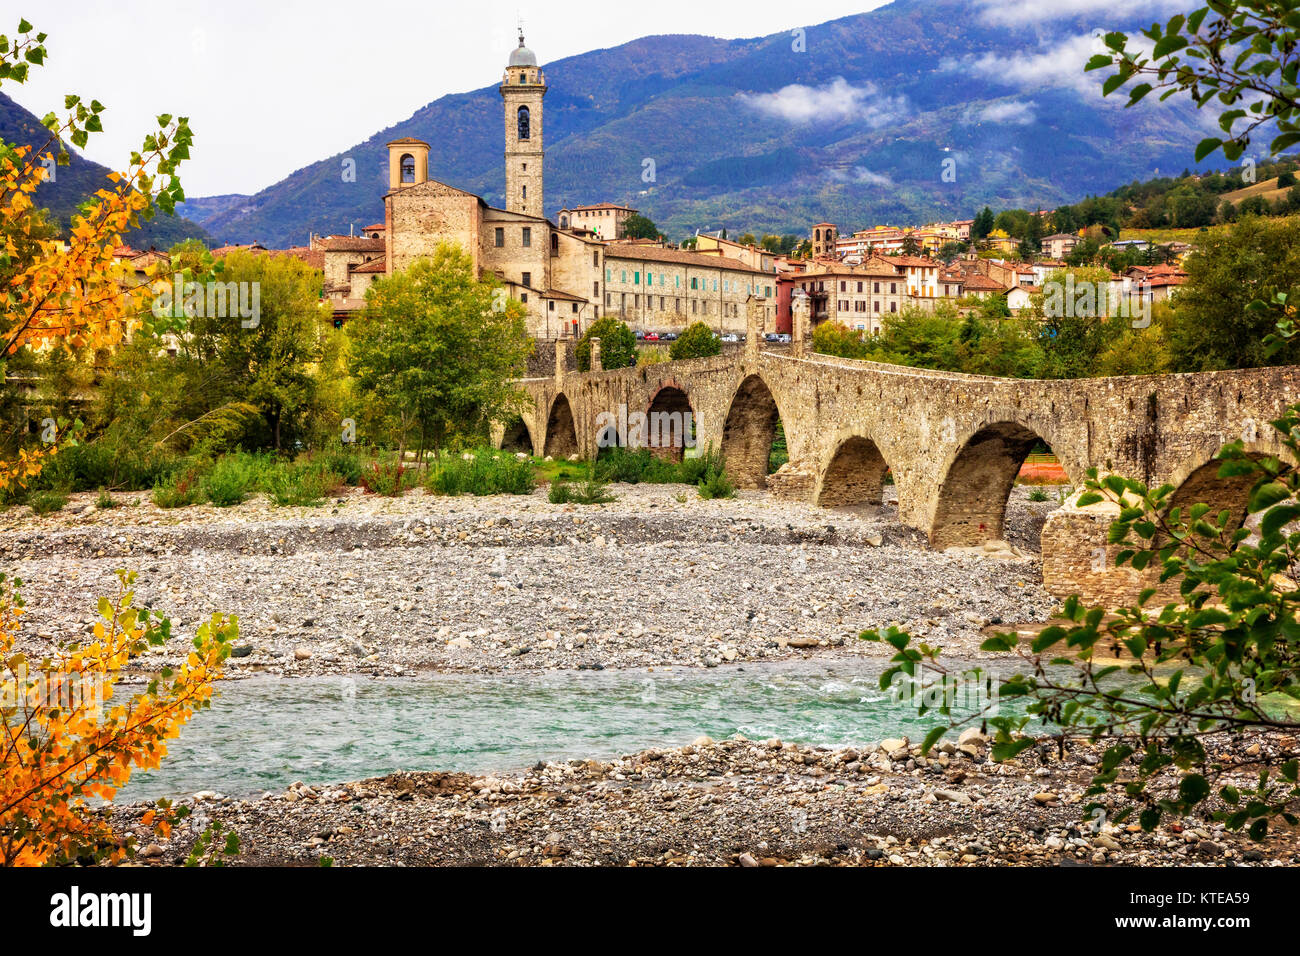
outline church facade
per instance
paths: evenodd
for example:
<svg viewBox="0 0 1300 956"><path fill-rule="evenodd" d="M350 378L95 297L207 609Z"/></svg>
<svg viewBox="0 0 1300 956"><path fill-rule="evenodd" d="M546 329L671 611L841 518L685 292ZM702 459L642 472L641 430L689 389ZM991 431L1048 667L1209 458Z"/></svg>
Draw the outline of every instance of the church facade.
<svg viewBox="0 0 1300 956"><path fill-rule="evenodd" d="M745 305L751 295L763 299L768 328L775 328L775 277L721 253L690 252L643 240L611 241L563 216L559 228L544 216L544 98L548 89L544 74L520 35L519 47L512 52L499 88L504 105L506 209L491 207L483 198L429 178L429 144L411 137L389 142L389 191L384 195L383 274L390 275L433 253L441 242L455 242L468 252L479 275L494 274L527 309L529 332L540 339L577 335L605 314L620 316L636 330L675 331L694 321L704 321L720 332L746 329ZM381 265L372 263L368 270L378 273Z"/></svg>

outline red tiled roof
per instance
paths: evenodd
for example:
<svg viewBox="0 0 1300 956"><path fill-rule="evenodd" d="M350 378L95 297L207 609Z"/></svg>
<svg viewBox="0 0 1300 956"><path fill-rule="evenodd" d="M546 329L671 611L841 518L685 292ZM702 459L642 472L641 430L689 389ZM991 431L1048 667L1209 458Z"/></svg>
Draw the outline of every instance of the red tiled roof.
<svg viewBox="0 0 1300 956"><path fill-rule="evenodd" d="M386 252L386 245L384 239L374 239L363 236L328 236L317 239L317 248L332 252Z"/></svg>
<svg viewBox="0 0 1300 956"><path fill-rule="evenodd" d="M380 274L386 273L386 257L382 256L353 267L349 271L353 273Z"/></svg>
<svg viewBox="0 0 1300 956"><path fill-rule="evenodd" d="M386 231L386 224L382 222L378 223L366 226L363 229L364 232L379 231Z"/></svg>
<svg viewBox="0 0 1300 956"><path fill-rule="evenodd" d="M978 272L972 272L967 275L965 283L967 291L990 291L1003 292L1007 291L1006 287L987 276Z"/></svg>
<svg viewBox="0 0 1300 956"><path fill-rule="evenodd" d="M642 245L635 242L626 242L621 241L609 243L606 248L606 258L620 258L673 263L706 267L723 268L734 271L762 274L761 270L755 269L738 260L716 255L708 255L654 245Z"/></svg>

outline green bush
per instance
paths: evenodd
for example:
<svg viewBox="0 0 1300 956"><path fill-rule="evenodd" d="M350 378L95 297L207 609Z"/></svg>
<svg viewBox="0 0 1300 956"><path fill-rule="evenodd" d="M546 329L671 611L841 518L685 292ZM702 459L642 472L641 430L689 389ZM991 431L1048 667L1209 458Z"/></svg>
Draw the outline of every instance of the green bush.
<svg viewBox="0 0 1300 956"><path fill-rule="evenodd" d="M362 460L358 454L348 449L333 449L319 455L315 459L325 470L338 476L343 483L350 485L357 485L362 477L364 466Z"/></svg>
<svg viewBox="0 0 1300 956"><path fill-rule="evenodd" d="M344 482L342 477L328 468L322 461L304 461L290 464L283 464L270 470L265 477L264 489L275 506L315 506L321 504L328 494Z"/></svg>
<svg viewBox="0 0 1300 956"><path fill-rule="evenodd" d="M649 448L631 449L618 446L603 450L597 462L596 473L607 482L661 484L682 482L679 465L669 460L653 454Z"/></svg>
<svg viewBox="0 0 1300 956"><path fill-rule="evenodd" d="M28 501L34 514L42 515L62 510L68 502L69 498L65 492L54 490L44 490L33 493Z"/></svg>
<svg viewBox="0 0 1300 956"><path fill-rule="evenodd" d="M706 469L697 485L699 497L706 500L735 497L735 488L728 478L720 456L715 459L711 452L705 457L706 463Z"/></svg>
<svg viewBox="0 0 1300 956"><path fill-rule="evenodd" d="M203 494L217 507L226 507L241 503L249 494L262 486L265 477L273 466L271 460L264 456L241 453L232 453L219 458L201 482Z"/></svg>
<svg viewBox="0 0 1300 956"><path fill-rule="evenodd" d="M698 321L691 324L670 347L669 354L673 361L718 355L721 350L721 341L707 324Z"/></svg>
<svg viewBox="0 0 1300 956"><path fill-rule="evenodd" d="M571 482L561 479L552 483L547 499L554 504L566 504L570 503L588 505L612 502L617 498L607 491L608 482L602 479L594 468L588 465L586 475L582 480Z"/></svg>
<svg viewBox="0 0 1300 956"><path fill-rule="evenodd" d="M373 462L366 468L358 482L366 491L388 497L400 496L411 483L401 463L395 461L390 463Z"/></svg>
<svg viewBox="0 0 1300 956"><path fill-rule="evenodd" d="M578 371L590 371L590 338L601 338L601 363L603 369L615 369L633 366L637 360L637 350L635 336L625 323L607 315L593 323L581 337L575 347L575 353Z"/></svg>
<svg viewBox="0 0 1300 956"><path fill-rule="evenodd" d="M500 494L527 495L532 493L535 487L533 467L530 461L517 459L513 454L487 449L481 449L464 457L445 456L430 469L425 486L431 492L443 495L458 495L469 494L480 496Z"/></svg>
<svg viewBox="0 0 1300 956"><path fill-rule="evenodd" d="M115 507L117 503L113 498L111 493L106 488L100 492L96 502L96 507L101 510L106 510Z"/></svg>
<svg viewBox="0 0 1300 956"><path fill-rule="evenodd" d="M1049 495L1042 487L1035 487L1028 493L1028 500L1032 502L1044 502L1049 500Z"/></svg>
<svg viewBox="0 0 1300 956"><path fill-rule="evenodd" d="M204 500L205 495L202 485L202 473L196 466L175 472L160 479L153 487L152 500L157 507L167 509L192 505Z"/></svg>

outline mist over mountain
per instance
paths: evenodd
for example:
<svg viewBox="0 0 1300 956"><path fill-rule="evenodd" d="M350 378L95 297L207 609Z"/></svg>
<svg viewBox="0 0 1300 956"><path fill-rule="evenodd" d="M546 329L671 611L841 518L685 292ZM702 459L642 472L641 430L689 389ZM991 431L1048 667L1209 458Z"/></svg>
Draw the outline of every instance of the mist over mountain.
<svg viewBox="0 0 1300 956"><path fill-rule="evenodd" d="M1083 72L1102 30L1137 31L1181 6L1173 0L1150 0L1135 15L1131 5L1093 0L900 0L878 10L756 39L726 40L687 35L655 36L549 63L538 50L550 88L545 101L547 215L567 205L611 200L636 206L675 239L700 230L804 233L812 222L827 219L847 230L874 223L969 217L985 205L1050 208L1136 180L1187 168L1208 121L1185 102L1149 103L1125 111L1125 96L1101 97L1102 73ZM432 177L503 204L502 102L495 86L442 97L343 153L318 160L253 196L222 196L190 201L183 210L221 242L255 240L278 246L305 243L310 232L342 232L381 219L387 172L386 141L411 135L430 142ZM483 51L505 63L509 50ZM355 163L355 182L344 175L349 160Z"/></svg>

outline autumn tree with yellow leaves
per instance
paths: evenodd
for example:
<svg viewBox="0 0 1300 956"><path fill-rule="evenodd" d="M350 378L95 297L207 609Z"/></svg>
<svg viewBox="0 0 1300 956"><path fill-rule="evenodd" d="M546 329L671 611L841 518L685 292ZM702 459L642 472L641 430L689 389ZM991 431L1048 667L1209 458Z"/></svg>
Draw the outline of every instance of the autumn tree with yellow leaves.
<svg viewBox="0 0 1300 956"><path fill-rule="evenodd" d="M199 627L185 660L175 670L163 669L138 694L116 695L114 686L130 659L171 639L170 621L132 605L132 574L120 572L115 597L100 599L92 640L19 653L23 608L19 582L0 573L0 865L45 865L81 860L120 862L133 854L132 840L116 838L106 817L87 801L112 798L134 770L155 768L167 752L167 742L196 711L206 707L237 630L236 620L217 615ZM157 332L148 305L151 284L134 282L113 255L124 234L159 209L169 214L184 197L175 169L188 155L191 136L186 119L163 115L123 173L114 173L73 218L64 238L49 238L33 199L51 164L68 164L67 143L80 149L101 126L102 104L68 95L64 115L43 118L49 139L42 147L0 144L0 275L5 283L0 299L0 361L21 348L91 350L115 347L130 335ZM30 69L45 62L44 36L23 20L13 38L0 35L0 82L24 83ZM25 486L57 450L57 443L24 448L0 464L0 490ZM169 813L147 814L144 823L168 834Z"/></svg>

